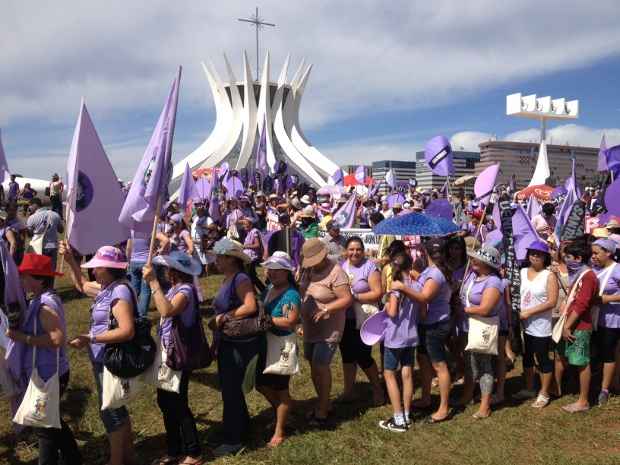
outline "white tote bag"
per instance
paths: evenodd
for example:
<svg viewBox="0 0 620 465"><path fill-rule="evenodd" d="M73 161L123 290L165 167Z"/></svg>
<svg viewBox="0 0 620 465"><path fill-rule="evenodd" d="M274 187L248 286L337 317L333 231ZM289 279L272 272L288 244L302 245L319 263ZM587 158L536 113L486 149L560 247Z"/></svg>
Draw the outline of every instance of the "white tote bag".
<svg viewBox="0 0 620 465"><path fill-rule="evenodd" d="M604 293L605 288L617 264L615 261L613 264L608 267L608 269L601 273L601 283L599 287L599 297L601 297ZM599 305L597 305L592 307L591 312L591 317L593 329L596 332L598 328L598 322L600 311Z"/></svg>
<svg viewBox="0 0 620 465"><path fill-rule="evenodd" d="M46 217L45 223L45 227L42 233L34 234L29 243L29 248L35 253L41 255L43 254L44 245L44 241L45 237L50 225L51 220L50 219L50 214L48 213Z"/></svg>
<svg viewBox="0 0 620 465"><path fill-rule="evenodd" d="M266 367L263 372L264 374L287 375L293 375L299 373L299 359L297 343L297 338L294 333L286 336L280 336L276 335L271 332L267 332L267 346Z"/></svg>
<svg viewBox="0 0 620 465"><path fill-rule="evenodd" d="M469 324L468 341L465 350L477 353L497 355L498 353L499 316L486 317L475 315L469 315ZM470 305L469 296L474 283L474 279L472 279L466 291L466 304L468 308Z"/></svg>
<svg viewBox="0 0 620 465"><path fill-rule="evenodd" d="M59 349L57 349L56 366L56 373L45 383L39 375L36 366L36 346L33 346L32 367L32 371L26 392L12 421L23 426L30 426L42 428L61 428L60 421L60 411L59 407L60 399L60 389L58 372L59 368ZM34 335L37 336L37 323L35 318L34 329Z"/></svg>
<svg viewBox="0 0 620 465"><path fill-rule="evenodd" d="M571 288L565 305L564 310L560 317L554 326L552 332L552 339L556 344L559 343L562 338L563 331L564 327L567 317L567 313L569 308L573 301L575 292L584 275L590 269L587 269L579 276Z"/></svg>
<svg viewBox="0 0 620 465"><path fill-rule="evenodd" d="M120 378L110 373L104 365L103 373L102 390L102 403L101 410L112 409L126 405L136 397L142 389L143 385L139 376L127 379Z"/></svg>
<svg viewBox="0 0 620 465"><path fill-rule="evenodd" d="M360 329L364 322L370 317L378 313L380 309L376 306L371 304L362 304L355 300L353 307L355 315L356 325L356 329Z"/></svg>
<svg viewBox="0 0 620 465"><path fill-rule="evenodd" d="M161 349L160 352L160 360L157 377L157 388L167 391L176 393L180 393L180 387L182 372L171 368L166 364L167 356L167 351L160 342Z"/></svg>

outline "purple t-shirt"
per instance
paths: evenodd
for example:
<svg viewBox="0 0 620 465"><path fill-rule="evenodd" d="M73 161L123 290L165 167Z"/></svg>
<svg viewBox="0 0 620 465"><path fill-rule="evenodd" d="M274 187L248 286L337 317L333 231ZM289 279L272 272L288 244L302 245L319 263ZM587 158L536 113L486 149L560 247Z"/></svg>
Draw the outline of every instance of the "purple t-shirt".
<svg viewBox="0 0 620 465"><path fill-rule="evenodd" d="M131 247L132 251L130 261L134 263L146 263L148 256L149 251L150 239L149 234L131 230L131 236L132 242Z"/></svg>
<svg viewBox="0 0 620 465"><path fill-rule="evenodd" d="M469 300L469 306L478 305L481 303L484 290L488 288L496 288L501 294L503 291L503 286L500 278L494 275L490 275L480 281L475 281L478 276L474 273L470 273L466 279L461 291L461 299L464 309L468 306L467 300ZM487 316L497 316L502 305L502 298ZM468 318L465 318L462 326L463 331L468 332L469 325L468 322ZM472 281L474 281L470 288Z"/></svg>
<svg viewBox="0 0 620 465"><path fill-rule="evenodd" d="M620 328L620 302L615 302L602 305L599 306L599 314L598 325L607 328ZM604 290L603 294L608 295L616 295L620 294L620 265L616 264L614 269L608 279ZM605 270L601 269L594 269L595 272L599 280L599 285L603 286L603 281Z"/></svg>
<svg viewBox="0 0 620 465"><path fill-rule="evenodd" d="M251 281L247 274L243 273L238 273L236 277L226 284L221 286L213 301L214 310L217 315L226 313L239 307L242 303L240 302L235 289L231 288L234 281L236 287L244 281Z"/></svg>
<svg viewBox="0 0 620 465"><path fill-rule="evenodd" d="M35 335L34 327L36 319L37 326L36 335L40 335L44 333L40 317L40 310L43 305L47 306L57 314L60 320L60 327L64 334L66 334L66 325L63 305L59 297L53 292L46 291L41 296L30 301L28 311L29 316L20 329L24 334ZM39 374L42 379L46 381L56 373L57 353L57 349L49 348L37 347L35 363ZM32 362L33 346L29 345L25 345L22 363L23 368L22 372L28 380L32 371ZM59 359L59 368L58 372L60 377L69 370L69 365L64 346L60 348Z"/></svg>
<svg viewBox="0 0 620 465"><path fill-rule="evenodd" d="M121 281L115 281L105 288L101 290L94 300L93 306L91 308L91 321L90 334L94 336L108 331L110 323L110 316L111 308L120 300L128 302L134 311L132 291L128 283ZM90 343L90 356L92 361L98 363L102 363L105 344L101 343Z"/></svg>
<svg viewBox="0 0 620 465"><path fill-rule="evenodd" d="M176 250L184 253L188 253L188 248L186 240L191 238L189 231L184 229L179 233L173 233L170 238L171 248L172 251Z"/></svg>
<svg viewBox="0 0 620 465"><path fill-rule="evenodd" d="M378 270L376 264L371 260L366 259L358 266L353 266L347 259L341 266L342 268L347 275L351 287L351 291L358 294L370 291L370 286L368 282L370 274ZM355 313L353 307L347 308L346 315L347 319L355 319Z"/></svg>
<svg viewBox="0 0 620 465"><path fill-rule="evenodd" d="M179 293L184 294L187 299L187 304L183 311L179 314L181 318L182 323L187 327L191 326L196 321L196 312L197 306L194 297L194 290L192 285L188 284L179 284L167 291L166 297L170 302ZM159 333L163 346L166 347L169 341L172 328L173 317L162 317L160 321Z"/></svg>
<svg viewBox="0 0 620 465"><path fill-rule="evenodd" d="M410 347L414 347L418 345L418 332L417 327L419 316L419 304L398 291L391 291L390 293L396 296L400 299L398 317L386 319L386 328L384 332L384 346L393 349ZM421 284L405 277L405 285L413 289L419 293L422 289Z"/></svg>
<svg viewBox="0 0 620 465"><path fill-rule="evenodd" d="M258 237L260 243L260 234L257 228L252 228L248 233L244 241L244 245L252 245ZM248 248L244 248L244 253L250 257L253 260L260 258L258 255L257 249Z"/></svg>
<svg viewBox="0 0 620 465"><path fill-rule="evenodd" d="M422 272L418 280L423 287L427 280L431 279L435 281L440 287L439 291L432 301L428 304L428 316L422 324L426 326L436 323L449 320L450 314L450 300L452 292L450 285L441 271L436 266L430 266Z"/></svg>

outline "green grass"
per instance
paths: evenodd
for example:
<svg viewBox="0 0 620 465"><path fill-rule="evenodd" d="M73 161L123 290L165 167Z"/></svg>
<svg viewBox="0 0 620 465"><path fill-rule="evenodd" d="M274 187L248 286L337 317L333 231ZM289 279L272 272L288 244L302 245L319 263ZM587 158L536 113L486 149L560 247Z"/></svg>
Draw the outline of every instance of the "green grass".
<svg viewBox="0 0 620 465"><path fill-rule="evenodd" d="M307 428L303 415L311 408L314 396L307 363L303 362L301 373L291 380L291 393L297 401L290 420L291 437L275 451L264 447L270 436L273 417L266 401L254 391L247 398L253 420L252 439L246 451L240 455L211 462L219 464L366 464L477 464L552 464L599 465L620 463L620 398L612 398L606 409L595 408L583 415L570 415L560 411L560 406L575 399L573 395L552 403L542 411L536 411L527 404L499 409L486 421L475 421L470 417L477 407L473 406L450 422L437 425L417 425L405 434L390 433L378 428L377 423L391 414L390 407L371 408L371 389L361 373L356 387L362 400L358 404L335 407L333 429L325 431L314 431ZM85 464L105 464L107 444L96 406L96 395L87 353L70 350L71 383L62 405L63 412L74 432L85 457ZM142 397L130 406L139 463L148 463L165 452L165 439L162 419L153 389L147 388ZM220 428L222 409L215 365L194 374L190 387L190 402L197 421L200 436L206 449L207 442ZM17 437L11 430L6 402L0 402L0 414L4 420L0 425L0 464L36 463L37 455L36 439L26 431ZM63 277L57 288L65 303L69 337L88 330L90 300L78 296ZM332 397L337 397L342 391L341 365L339 357L333 365L334 381ZM212 297L220 284L219 276L203 280L203 287L208 297ZM508 391L513 392L521 388L517 370L513 370L508 381Z"/></svg>

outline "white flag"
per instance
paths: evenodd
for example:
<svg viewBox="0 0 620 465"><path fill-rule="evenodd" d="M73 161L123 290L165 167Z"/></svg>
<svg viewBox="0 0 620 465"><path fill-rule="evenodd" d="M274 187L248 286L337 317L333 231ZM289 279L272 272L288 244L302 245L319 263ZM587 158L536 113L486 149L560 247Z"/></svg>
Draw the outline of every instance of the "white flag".
<svg viewBox="0 0 620 465"><path fill-rule="evenodd" d="M544 185L546 181L550 176L550 171L546 145L545 141L543 140L540 145L539 153L537 162L535 170L531 180L528 186L540 185Z"/></svg>

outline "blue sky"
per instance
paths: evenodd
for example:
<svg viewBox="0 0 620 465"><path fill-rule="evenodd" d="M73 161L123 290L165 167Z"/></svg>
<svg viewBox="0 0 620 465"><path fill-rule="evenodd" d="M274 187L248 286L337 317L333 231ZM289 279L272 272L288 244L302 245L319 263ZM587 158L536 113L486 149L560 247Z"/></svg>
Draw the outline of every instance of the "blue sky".
<svg viewBox="0 0 620 465"><path fill-rule="evenodd" d="M454 145L471 149L490 136L525 141L536 137L537 129L531 121L505 116L505 96L514 92L580 99L580 118L571 125L551 123L549 136L555 142L597 146L604 129L609 143L620 144L620 30L617 26L620 13L617 2L603 0L588 4L576 1L523 1L506 4L489 0L420 2L402 1L313 2L313 8L300 10L299 4L270 1L259 2L266 18L279 26L262 34L263 54L267 46L272 52L271 79L275 80L287 53L291 52L293 71L303 56L314 65L301 108L302 125L309 140L322 152L342 164L383 159L411 159L430 137L441 134L451 137ZM222 52L228 53L238 78L241 74L241 51L247 49L254 64L253 31L234 19L252 13L246 2L176 2L154 1L126 3L114 0L100 6L65 0L42 6L8 0L0 8L0 59L0 124L5 151L12 171L35 177L48 177L53 171L63 172L82 95L119 177L130 179L145 148L178 64L184 65L175 147L176 160L191 152L208 136L214 121L213 105L199 61L210 60L223 72Z"/></svg>

